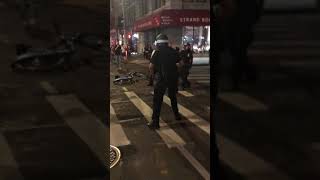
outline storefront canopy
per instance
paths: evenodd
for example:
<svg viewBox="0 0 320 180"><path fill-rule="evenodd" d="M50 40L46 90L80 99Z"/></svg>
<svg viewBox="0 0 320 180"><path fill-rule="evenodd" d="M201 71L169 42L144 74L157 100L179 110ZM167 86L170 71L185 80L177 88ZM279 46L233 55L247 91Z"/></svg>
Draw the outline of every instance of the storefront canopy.
<svg viewBox="0 0 320 180"><path fill-rule="evenodd" d="M154 14L148 16L138 20L134 23L134 31L137 32L155 28L160 27L181 26L206 26L210 25L210 14L209 10L177 10L172 9L168 10L164 10Z"/></svg>

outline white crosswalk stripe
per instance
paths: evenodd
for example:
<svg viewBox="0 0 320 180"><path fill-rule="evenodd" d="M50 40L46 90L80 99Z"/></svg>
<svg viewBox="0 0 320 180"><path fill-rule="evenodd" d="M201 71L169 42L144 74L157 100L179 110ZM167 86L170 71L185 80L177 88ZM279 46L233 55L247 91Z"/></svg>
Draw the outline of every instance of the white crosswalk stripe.
<svg viewBox="0 0 320 180"><path fill-rule="evenodd" d="M178 104L179 112L184 116L191 122L194 124L209 135L210 135L210 123L209 123L205 120L199 116L194 113L190 110L184 106L183 106L180 104ZM169 97L165 96L164 97L164 101L167 105L171 106L171 103Z"/></svg>
<svg viewBox="0 0 320 180"><path fill-rule="evenodd" d="M193 97L194 95L193 94L186 91L178 91L178 93L186 97Z"/></svg>
<svg viewBox="0 0 320 180"><path fill-rule="evenodd" d="M87 146L100 162L102 164L106 167L110 166L107 160L106 153L109 148L107 143L107 139L109 130L74 94L60 95L57 89L48 82L47 81L43 81L39 83L40 87L46 91L50 95L44 96L49 103L67 124L55 125L28 126L30 127L16 128L17 127L10 128L10 131L16 131L35 130L43 128L60 127L69 127ZM4 135L2 131L0 131L0 180L22 180L26 178L20 168L21 164L17 159L16 155L12 146L10 146L8 140Z"/></svg>
<svg viewBox="0 0 320 180"><path fill-rule="evenodd" d="M210 83L210 66L193 66L191 69L188 79L192 81L194 81L200 84L204 84L209 85Z"/></svg>
<svg viewBox="0 0 320 180"><path fill-rule="evenodd" d="M117 147L121 146L125 146L130 144L130 142L123 129L121 125L120 125L114 109L110 103L110 144Z"/></svg>
<svg viewBox="0 0 320 180"><path fill-rule="evenodd" d="M163 127L159 129L161 130L157 130L157 132L162 139L167 145L170 148L175 147L181 145L185 145L185 141L175 132L161 119L160 120L160 127ZM130 100L136 107L144 116L149 122L152 120L152 109L141 99L133 92L125 92L125 93Z"/></svg>
<svg viewBox="0 0 320 180"><path fill-rule="evenodd" d="M267 180L271 179L278 180L290 180L291 178L286 174L282 172L277 169L270 163L250 152L246 149L238 144L227 138L217 133L217 139L220 153L220 157L223 162L230 167L236 172L251 180Z"/></svg>
<svg viewBox="0 0 320 180"><path fill-rule="evenodd" d="M0 179L13 179L22 180L23 178L22 174L19 171L18 163L16 161L11 151L8 143L5 137L1 134L0 135L0 158L0 168L1 166L0 173Z"/></svg>
<svg viewBox="0 0 320 180"><path fill-rule="evenodd" d="M70 128L82 139L95 154L99 159L101 163L107 167L109 166L106 160L107 144L107 136L108 138L107 129L101 121L74 95L70 94L71 95L55 95L47 96L46 98L51 105L53 106L56 111L67 123Z"/></svg>
<svg viewBox="0 0 320 180"><path fill-rule="evenodd" d="M97 156L101 163L107 167L109 166L106 160L107 145L107 141L108 133L107 135L108 130L102 122L88 109L74 94L60 95L52 95L59 92L49 82L43 81L39 85L51 95L46 96L47 101L51 104L56 111L66 122L71 129L86 143L93 153Z"/></svg>
<svg viewBox="0 0 320 180"><path fill-rule="evenodd" d="M194 156L183 146L187 143L184 140L160 118L160 129L156 131L169 148L177 148L177 149L189 162L197 171L202 177L203 179L208 180L210 179L210 174ZM125 93L127 96L136 107L144 116L148 121L151 121L152 111L152 110L138 95L131 91Z"/></svg>
<svg viewBox="0 0 320 180"><path fill-rule="evenodd" d="M232 92L234 93L229 93L223 92L225 93L219 93L219 98L228 103L233 105L238 108L244 111L264 111L268 110L268 106L256 99L252 97L246 95L242 93Z"/></svg>

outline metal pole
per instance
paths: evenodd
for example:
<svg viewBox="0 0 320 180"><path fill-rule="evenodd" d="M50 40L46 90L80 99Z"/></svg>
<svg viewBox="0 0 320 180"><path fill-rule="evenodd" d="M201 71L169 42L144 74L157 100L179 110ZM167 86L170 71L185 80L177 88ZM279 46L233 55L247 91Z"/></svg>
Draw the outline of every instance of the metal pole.
<svg viewBox="0 0 320 180"><path fill-rule="evenodd" d="M193 35L192 39L193 37L192 42L192 49L193 51L194 39L194 25L193 28Z"/></svg>
<svg viewBox="0 0 320 180"><path fill-rule="evenodd" d="M122 4L123 18L123 43L126 44L127 44L126 40L126 36L125 38L126 35L126 32L125 27L126 29L125 18L125 7L124 9L125 4L124 1L126 0L122 0Z"/></svg>

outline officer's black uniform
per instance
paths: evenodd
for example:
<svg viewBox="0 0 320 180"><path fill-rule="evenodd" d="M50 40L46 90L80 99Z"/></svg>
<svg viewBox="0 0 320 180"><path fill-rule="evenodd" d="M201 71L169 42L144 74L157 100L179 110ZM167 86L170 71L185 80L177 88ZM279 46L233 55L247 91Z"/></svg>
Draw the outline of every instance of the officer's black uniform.
<svg viewBox="0 0 320 180"><path fill-rule="evenodd" d="M159 119L161 110L161 106L163 102L163 96L168 88L168 95L171 101L171 106L177 120L180 120L180 117L177 104L177 100L176 96L177 90L178 71L176 63L179 63L180 58L177 52L172 48L167 45L167 43L163 43L163 45L159 45L157 49L152 54L151 58L151 62L154 66L155 75L154 78L155 83L154 86L153 109L152 120L148 125L151 128L155 129L159 128Z"/></svg>
<svg viewBox="0 0 320 180"><path fill-rule="evenodd" d="M235 13L231 19L229 26L227 29L228 33L227 40L227 45L229 49L230 54L233 59L232 72L233 86L234 90L239 88L239 83L244 75L250 80L255 81L257 77L257 71L254 65L249 62L247 49L254 40L254 31L253 33L254 26L258 21L260 19L261 13L263 6L260 4L264 1L254 0L249 0L243 1L239 0L235 0L236 8Z"/></svg>
<svg viewBox="0 0 320 180"><path fill-rule="evenodd" d="M189 73L192 66L193 54L191 49L185 49L181 51L180 55L183 62L182 68L181 71L182 87L185 88L190 87L190 82L188 80Z"/></svg>

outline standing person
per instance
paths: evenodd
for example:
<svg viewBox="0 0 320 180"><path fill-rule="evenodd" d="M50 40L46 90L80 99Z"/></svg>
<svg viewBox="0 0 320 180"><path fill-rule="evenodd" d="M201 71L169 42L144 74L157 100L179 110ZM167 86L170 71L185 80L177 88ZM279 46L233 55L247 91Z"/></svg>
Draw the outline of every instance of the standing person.
<svg viewBox="0 0 320 180"><path fill-rule="evenodd" d="M168 88L168 95L171 101L171 106L175 116L175 120L182 120L178 110L176 94L177 92L178 68L180 59L178 53L172 48L168 47L168 37L163 34L159 34L156 38L157 49L152 52L149 68L151 74L155 74L154 80L155 80L154 92L153 103L153 108L152 121L147 125L152 129L156 129L160 128L159 123L160 114L161 110L161 106L163 102L163 96Z"/></svg>
<svg viewBox="0 0 320 180"><path fill-rule="evenodd" d="M114 47L115 51L115 54L116 62L118 66L119 69L120 67L121 58L122 54L121 46L117 41L115 48Z"/></svg>
<svg viewBox="0 0 320 180"><path fill-rule="evenodd" d="M193 63L193 53L191 49L191 47L189 43L187 43L184 47L184 48L181 52L182 65L181 74L182 84L182 88L189 88L190 86L190 82L188 80L189 73Z"/></svg>
<svg viewBox="0 0 320 180"><path fill-rule="evenodd" d="M149 47L149 45L147 43L144 48L144 58L147 59L149 58L147 58Z"/></svg>
<svg viewBox="0 0 320 180"><path fill-rule="evenodd" d="M238 0L234 0L234 7L235 5L234 13L232 17L229 25L227 29L228 33L228 37L227 44L228 50L233 59L232 72L233 89L239 89L239 84L244 76L250 81L255 82L257 78L257 73L256 69L253 64L249 63L248 52L248 48L253 41L254 35L253 29L255 24L257 23L260 18L263 7L264 0L248 0L244 1Z"/></svg>

